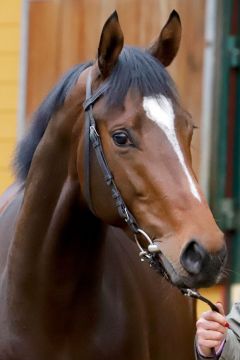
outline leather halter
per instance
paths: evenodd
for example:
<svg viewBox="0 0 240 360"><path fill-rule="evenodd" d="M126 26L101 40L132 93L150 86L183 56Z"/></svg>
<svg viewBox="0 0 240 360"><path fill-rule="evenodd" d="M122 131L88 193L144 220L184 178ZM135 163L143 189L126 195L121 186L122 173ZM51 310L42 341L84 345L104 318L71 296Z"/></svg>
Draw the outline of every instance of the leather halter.
<svg viewBox="0 0 240 360"><path fill-rule="evenodd" d="M84 152L85 150L84 159L84 173L85 177L83 189L85 199L92 213L94 214L90 186L90 157L91 149L93 148L97 157L98 162L103 174L105 183L111 189L111 193L116 205L120 217L127 223L133 234L137 245L140 251L139 255L142 261L146 260L151 266L169 280L169 277L160 261L160 260L157 254L161 252L159 246L153 242L149 236L145 232L145 231L139 228L135 219L127 207L116 185L112 174L108 166L104 153L100 137L97 131L96 124L93 114L93 105L106 91L108 87L108 83L106 82L98 88L94 94L92 94L91 87L91 72L90 72L87 79L86 88L86 98L83 106L85 113L85 132L84 137L85 145ZM136 235L142 235L148 243L147 249L144 249L140 244Z"/></svg>
<svg viewBox="0 0 240 360"><path fill-rule="evenodd" d="M94 148L97 158L99 164L103 174L106 185L110 187L112 195L119 213L120 217L127 223L131 230L134 234L138 233L138 227L135 220L133 216L128 209L114 181L114 179L108 166L103 150L99 134L97 132L95 120L93 114L93 105L104 93L107 89L108 85L109 84L105 83L92 95L91 90L91 72L87 78L86 89L86 99L83 105L85 113L85 162L84 166L85 176L84 189L85 197L89 206L90 210L94 213L91 196L90 185L90 144Z"/></svg>
<svg viewBox="0 0 240 360"><path fill-rule="evenodd" d="M85 135L84 142L85 140L84 172L85 178L83 190L85 198L88 204L90 210L94 213L92 202L90 187L90 154L92 146L95 151L99 164L103 174L106 185L110 187L112 195L121 218L127 223L134 235L136 243L140 251L139 255L142 261L146 260L150 266L164 277L171 282L170 278L159 259L158 253L161 252L158 245L154 244L148 235L143 230L139 228L135 219L127 207L116 185L113 177L107 163L103 150L100 137L96 128L96 123L93 114L93 105L106 91L108 87L108 83L106 82L98 88L94 94L92 94L91 87L91 72L90 72L87 79L86 88L86 98L83 106L85 113ZM195 290L184 288L179 289L185 296L197 299L206 303L210 306L213 311L219 311L217 307L210 301ZM137 237L138 234L141 234L149 244L147 249L144 249L140 244ZM212 356L217 359L214 349L212 349Z"/></svg>

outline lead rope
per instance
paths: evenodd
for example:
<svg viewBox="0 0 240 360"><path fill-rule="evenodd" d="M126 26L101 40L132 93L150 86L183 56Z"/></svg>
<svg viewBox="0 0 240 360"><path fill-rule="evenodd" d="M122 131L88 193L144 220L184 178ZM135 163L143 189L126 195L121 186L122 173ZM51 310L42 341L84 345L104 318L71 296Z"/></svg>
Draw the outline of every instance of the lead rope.
<svg viewBox="0 0 240 360"><path fill-rule="evenodd" d="M214 304L208 299L201 295L198 291L190 289L181 289L182 294L185 296L189 297L194 298L201 301L206 303L210 307L212 311L215 311L219 313L219 310L215 304ZM212 356L213 358L217 360L219 357L217 356L214 348L211 348Z"/></svg>

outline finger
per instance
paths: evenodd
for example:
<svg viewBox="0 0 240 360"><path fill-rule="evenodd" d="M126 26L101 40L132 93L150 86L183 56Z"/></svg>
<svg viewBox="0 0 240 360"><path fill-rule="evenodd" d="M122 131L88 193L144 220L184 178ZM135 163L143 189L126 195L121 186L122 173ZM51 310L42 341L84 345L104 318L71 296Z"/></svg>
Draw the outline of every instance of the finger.
<svg viewBox="0 0 240 360"><path fill-rule="evenodd" d="M199 339L197 343L199 348L201 349L202 347L211 348L209 349L213 348L217 348L219 347L221 343L218 341L209 340L205 340Z"/></svg>
<svg viewBox="0 0 240 360"><path fill-rule="evenodd" d="M226 321L225 325L224 325L226 329L227 327L229 329L230 328L230 324Z"/></svg>
<svg viewBox="0 0 240 360"><path fill-rule="evenodd" d="M223 334L227 331L226 327L225 327L217 322L211 321L209 321L205 319L200 318L197 322L196 325L197 329L201 329L217 331Z"/></svg>
<svg viewBox="0 0 240 360"><path fill-rule="evenodd" d="M220 302L217 302L216 305L221 315L225 316L225 312L223 306L224 305Z"/></svg>
<svg viewBox="0 0 240 360"><path fill-rule="evenodd" d="M221 315L225 316L225 312L223 306L221 302L217 302L216 305L218 307L220 314L223 314ZM230 326L228 322L226 321L224 326L227 328L230 328Z"/></svg>
<svg viewBox="0 0 240 360"><path fill-rule="evenodd" d="M197 329L197 332L196 332L198 339L213 341L217 341L222 342L225 338L225 334L219 333L221 332L216 331L201 329Z"/></svg>
<svg viewBox="0 0 240 360"><path fill-rule="evenodd" d="M225 316L219 313L212 311L206 311L208 312L204 312L201 316L201 318L206 319L208 321L213 321L217 322L223 326L225 326L226 320Z"/></svg>

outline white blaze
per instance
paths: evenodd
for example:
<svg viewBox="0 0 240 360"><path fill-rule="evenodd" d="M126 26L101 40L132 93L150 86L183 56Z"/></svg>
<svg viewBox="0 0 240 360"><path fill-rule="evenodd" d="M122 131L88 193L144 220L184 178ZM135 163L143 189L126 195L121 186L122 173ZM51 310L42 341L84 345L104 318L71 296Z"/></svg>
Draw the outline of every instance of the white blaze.
<svg viewBox="0 0 240 360"><path fill-rule="evenodd" d="M193 179L189 172L185 162L185 160L178 141L175 130L174 121L175 117L171 100L161 95L156 96L158 97L143 97L143 107L149 119L150 119L160 127L167 137L173 148L176 154L189 183L190 189L195 198L201 203L201 198Z"/></svg>

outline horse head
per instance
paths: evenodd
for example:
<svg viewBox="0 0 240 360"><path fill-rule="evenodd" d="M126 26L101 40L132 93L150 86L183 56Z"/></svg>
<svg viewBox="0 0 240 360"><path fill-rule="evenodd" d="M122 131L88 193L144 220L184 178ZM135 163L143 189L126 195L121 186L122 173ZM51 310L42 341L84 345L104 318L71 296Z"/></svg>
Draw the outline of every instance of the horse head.
<svg viewBox="0 0 240 360"><path fill-rule="evenodd" d="M94 102L92 112L103 149L106 161L110 169L117 187L127 207L140 227L160 250L158 256L172 283L179 287L192 287L209 286L218 281L226 258L226 249L223 234L216 224L193 171L190 148L194 127L194 123L191 117L181 104L173 82L165 68L170 64L176 55L180 44L181 34L181 23L178 14L173 11L157 39L148 49L142 50L131 47L124 47L124 37L115 11L107 21L103 28L99 43L97 60L80 74L76 87L83 102L86 96L86 84L91 72L91 90L94 95L104 84L105 87L98 99ZM90 164L89 186L91 194L91 203L94 214L108 224L120 227L129 234L127 224L119 217L109 189L104 182L103 175L95 155L91 150L87 160ZM84 110L79 117L78 125L79 137L75 135L76 147L76 172L83 189L86 181L84 165L86 158L84 128Z"/></svg>

